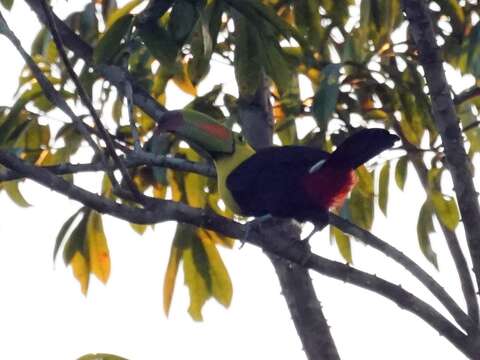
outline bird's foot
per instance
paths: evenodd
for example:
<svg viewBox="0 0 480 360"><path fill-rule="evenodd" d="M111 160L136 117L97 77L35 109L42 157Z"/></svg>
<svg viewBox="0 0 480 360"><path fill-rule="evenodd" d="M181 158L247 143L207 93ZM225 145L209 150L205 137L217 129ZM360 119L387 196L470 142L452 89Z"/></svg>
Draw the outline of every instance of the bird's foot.
<svg viewBox="0 0 480 360"><path fill-rule="evenodd" d="M312 222L314 226L313 230L304 238L301 240L308 243L310 239L315 233L320 231L328 225L328 215L327 211L326 213L320 212L322 213L319 213L316 219L312 220Z"/></svg>

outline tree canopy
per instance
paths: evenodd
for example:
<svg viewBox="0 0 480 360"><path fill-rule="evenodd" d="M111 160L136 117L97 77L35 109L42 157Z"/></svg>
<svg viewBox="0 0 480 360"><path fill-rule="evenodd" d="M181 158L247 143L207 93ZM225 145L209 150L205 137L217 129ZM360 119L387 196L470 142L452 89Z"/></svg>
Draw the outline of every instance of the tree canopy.
<svg viewBox="0 0 480 360"><path fill-rule="evenodd" d="M164 278L164 310L168 314L180 265L190 294L189 312L194 320L202 320L202 307L210 297L228 307L234 288L217 246L232 247L236 238L264 248L275 266L296 327L309 359L339 358L324 318L318 306L306 311L300 303L316 299L310 279L300 290L293 285L308 277L307 269L366 288L390 299L420 317L470 358L480 351L478 293L480 282L480 230L478 197L473 184L473 161L480 151L479 90L475 80L480 76L480 10L476 0L403 0L156 0L101 0L86 2L84 9L59 19L47 0L25 0L43 25L29 49L19 41L6 10L0 18L0 30L25 60L14 102L0 108L0 188L20 207L29 207L18 186L28 178L79 202L79 211L68 215L54 242L54 257L61 253L86 294L91 274L107 283L111 262L102 222L102 213L127 221L141 235L148 225L170 220L178 221ZM347 265L317 256L299 242L299 229L289 222L277 222L248 237L244 220L225 207L218 192L214 165L201 150L186 145L180 138L155 128L167 111L165 105L172 85L192 97L185 109L198 111L245 135L254 148L273 145L306 145L331 151L359 127L382 127L399 136L402 142L370 166L357 169L358 183L341 209L329 215L329 232ZM458 304L429 273L387 242L370 233L376 209L388 215L390 186L404 190L406 183L416 176L422 185L424 202L417 210L418 248L434 267L438 267L437 256L431 243L432 232L441 232L454 260L466 305ZM362 241L404 266L434 295L452 316L453 322L413 294L383 279L381 271L375 276L352 267L351 241ZM237 84L233 92L210 80L219 63L234 70ZM98 192L91 192L74 178L79 172L98 172ZM445 71L472 87L454 85L455 92L446 81ZM14 7L14 0L1 0L4 10ZM61 113L62 124L50 121L51 115ZM297 265L291 274L281 270L292 263ZM466 240L469 255L460 248Z"/></svg>

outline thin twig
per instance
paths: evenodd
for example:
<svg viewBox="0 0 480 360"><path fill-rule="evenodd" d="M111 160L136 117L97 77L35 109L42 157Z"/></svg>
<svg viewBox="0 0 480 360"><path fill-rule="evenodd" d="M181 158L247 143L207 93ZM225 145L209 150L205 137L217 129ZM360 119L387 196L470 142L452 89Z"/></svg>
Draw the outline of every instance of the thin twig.
<svg viewBox="0 0 480 360"><path fill-rule="evenodd" d="M431 276L412 260L400 251L386 242L382 240L368 231L359 227L352 223L330 212L329 217L329 223L346 233L353 236L365 244L374 248L394 260L401 265L408 271L428 289L445 307L452 315L455 320L466 330L472 331L476 326L472 321L443 288L440 284L434 280Z"/></svg>
<svg viewBox="0 0 480 360"><path fill-rule="evenodd" d="M89 112L92 117L96 127L99 129L101 137L104 140L108 153L117 164L123 178L133 195L140 201L141 197L137 188L133 182L128 172L128 170L117 154L112 140L105 128L92 104L91 100L82 85L71 64L65 51L62 39L57 29L52 10L45 0L40 0L47 20L47 25L51 33L60 55L69 75L76 87L81 100L84 106L86 106ZM114 177L113 176L114 186L119 187Z"/></svg>
<svg viewBox="0 0 480 360"><path fill-rule="evenodd" d="M0 12L0 21L2 24L3 29L2 34L7 37L21 55L29 67L42 89L45 95L52 103L66 114L70 118L89 145L94 151L96 155L102 159L103 155L103 151L99 147L94 141L88 131L86 126L76 114L71 109L65 100L57 91L45 76L41 70L22 46L19 40L11 30Z"/></svg>

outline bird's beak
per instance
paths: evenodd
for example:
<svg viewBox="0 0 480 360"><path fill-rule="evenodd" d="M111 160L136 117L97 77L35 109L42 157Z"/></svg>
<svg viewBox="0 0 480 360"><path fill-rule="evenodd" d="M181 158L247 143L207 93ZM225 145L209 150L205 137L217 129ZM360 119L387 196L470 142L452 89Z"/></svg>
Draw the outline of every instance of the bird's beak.
<svg viewBox="0 0 480 360"><path fill-rule="evenodd" d="M185 110L181 111L168 111L157 122L159 130L171 132L177 135L194 147L198 147L212 155L226 153L231 154L234 150L234 139L232 131L222 125L210 117L202 113L190 110Z"/></svg>

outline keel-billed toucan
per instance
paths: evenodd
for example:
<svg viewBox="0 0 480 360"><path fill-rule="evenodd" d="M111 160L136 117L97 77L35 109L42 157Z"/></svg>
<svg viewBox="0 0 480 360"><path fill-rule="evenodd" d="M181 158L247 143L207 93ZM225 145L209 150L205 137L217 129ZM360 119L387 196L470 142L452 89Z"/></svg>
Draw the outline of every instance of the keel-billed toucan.
<svg viewBox="0 0 480 360"><path fill-rule="evenodd" d="M340 206L356 182L354 169L393 145L399 138L383 129L361 129L348 138L331 154L316 148L304 146L288 146L263 148L256 152L246 142L242 136L229 130L208 116L194 111L172 111L166 113L159 122L159 129L176 133L191 145L208 153L213 159L217 172L219 192L227 207L239 215L259 217L265 215L271 215L275 217L292 218L302 222L323 220L328 210Z"/></svg>

